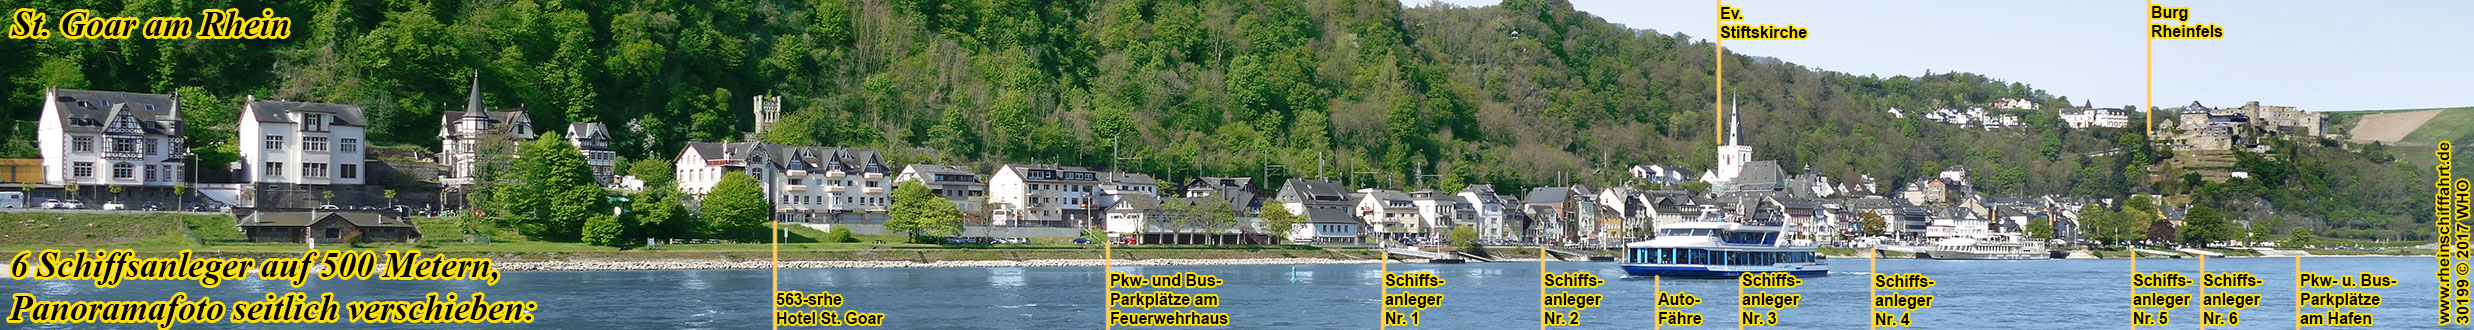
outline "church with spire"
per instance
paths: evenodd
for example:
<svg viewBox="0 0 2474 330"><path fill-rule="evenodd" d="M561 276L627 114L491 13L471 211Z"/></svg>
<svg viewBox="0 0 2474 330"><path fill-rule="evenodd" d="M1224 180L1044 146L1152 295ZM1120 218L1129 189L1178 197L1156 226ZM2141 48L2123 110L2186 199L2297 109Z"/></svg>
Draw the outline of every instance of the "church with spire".
<svg viewBox="0 0 2474 330"><path fill-rule="evenodd" d="M1753 147L1743 144L1742 137L1740 108L1730 102L1725 117L1726 123L1725 144L1716 148L1716 165L1701 175L1701 180L1711 185L1713 193L1722 193L1744 191L1778 191L1787 187L1789 176L1775 160L1756 160Z"/></svg>

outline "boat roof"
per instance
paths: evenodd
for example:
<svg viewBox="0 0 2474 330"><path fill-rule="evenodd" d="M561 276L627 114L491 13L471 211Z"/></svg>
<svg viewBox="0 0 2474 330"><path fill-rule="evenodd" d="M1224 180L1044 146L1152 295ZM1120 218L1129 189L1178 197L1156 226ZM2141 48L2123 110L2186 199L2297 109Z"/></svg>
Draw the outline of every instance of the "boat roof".
<svg viewBox="0 0 2474 330"><path fill-rule="evenodd" d="M1735 222L1725 221L1686 221L1663 225L1660 229L1717 229L1731 231L1744 231L1775 232L1782 231L1783 227L1779 226L1771 226L1749 225Z"/></svg>

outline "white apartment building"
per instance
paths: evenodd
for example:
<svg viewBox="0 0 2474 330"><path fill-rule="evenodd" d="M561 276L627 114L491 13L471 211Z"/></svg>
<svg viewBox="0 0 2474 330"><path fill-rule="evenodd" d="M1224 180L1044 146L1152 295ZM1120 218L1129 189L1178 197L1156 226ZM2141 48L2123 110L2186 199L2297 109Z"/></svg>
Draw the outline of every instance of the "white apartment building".
<svg viewBox="0 0 2474 330"><path fill-rule="evenodd" d="M1408 193L1416 212L1421 232L1434 238L1449 238L1449 232L1453 226L1471 223L1474 219L1473 209L1467 204L1460 202L1460 197L1440 193L1432 190L1422 190Z"/></svg>
<svg viewBox="0 0 2474 330"><path fill-rule="evenodd" d="M354 105L256 99L250 95L244 104L240 117L238 149L243 177L247 182L307 185L360 185L365 183L366 121L361 107Z"/></svg>
<svg viewBox="0 0 2474 330"><path fill-rule="evenodd" d="M898 187L901 182L918 181L931 190L932 194L946 199L956 204L958 210L965 212L978 212L984 210L988 200L988 184L969 167L952 165L913 164L905 167L894 181Z"/></svg>
<svg viewBox="0 0 2474 330"><path fill-rule="evenodd" d="M747 173L758 182L766 197L775 207L777 221L851 223L881 223L885 220L892 184L888 169L874 150L864 149L780 145L751 142L719 143L689 142L675 164L679 191L701 199L716 186L724 174L735 171Z"/></svg>
<svg viewBox="0 0 2474 330"><path fill-rule="evenodd" d="M1107 208L1097 200L1103 193L1104 182L1099 172L1085 168L1068 166L1007 164L997 170L989 180L989 199L994 225L1006 226L1077 227L1095 225L1095 218Z"/></svg>
<svg viewBox="0 0 2474 330"><path fill-rule="evenodd" d="M1373 229L1375 235L1388 241L1405 238L1422 236L1426 231L1419 209L1409 194L1396 190L1367 188L1356 191L1360 197L1356 202L1353 214Z"/></svg>
<svg viewBox="0 0 2474 330"><path fill-rule="evenodd" d="M169 187L181 183L186 150L182 133L184 128L178 114L177 95L153 94L47 88L44 93L37 135L46 185Z"/></svg>
<svg viewBox="0 0 2474 330"><path fill-rule="evenodd" d="M2059 117L2069 126L2073 128L2105 127L2110 128L2120 128L2128 126L2130 112L2116 108L2077 108L2060 110Z"/></svg>

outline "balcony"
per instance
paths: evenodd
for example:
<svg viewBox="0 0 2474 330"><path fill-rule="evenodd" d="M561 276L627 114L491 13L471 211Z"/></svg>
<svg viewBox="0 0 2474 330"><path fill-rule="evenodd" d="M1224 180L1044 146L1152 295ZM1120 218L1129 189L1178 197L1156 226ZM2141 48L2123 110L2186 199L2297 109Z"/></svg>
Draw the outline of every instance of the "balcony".
<svg viewBox="0 0 2474 330"><path fill-rule="evenodd" d="M824 186L823 191L826 193L842 193L846 191L846 186L829 184Z"/></svg>
<svg viewBox="0 0 2474 330"><path fill-rule="evenodd" d="M103 157L106 159L115 160L142 160L146 155L142 153L132 152L105 152Z"/></svg>
<svg viewBox="0 0 2474 330"><path fill-rule="evenodd" d="M884 174L877 172L869 172L864 174L864 178L871 180L879 180L884 178Z"/></svg>
<svg viewBox="0 0 2474 330"><path fill-rule="evenodd" d="M791 169L793 170L788 170L784 173L791 177L803 177L808 175L808 171L801 169Z"/></svg>
<svg viewBox="0 0 2474 330"><path fill-rule="evenodd" d="M790 193L804 193L808 190L807 185L803 184L796 184L792 185L788 185L785 190Z"/></svg>
<svg viewBox="0 0 2474 330"><path fill-rule="evenodd" d="M863 191L864 194L883 194L886 190L882 187L866 187Z"/></svg>

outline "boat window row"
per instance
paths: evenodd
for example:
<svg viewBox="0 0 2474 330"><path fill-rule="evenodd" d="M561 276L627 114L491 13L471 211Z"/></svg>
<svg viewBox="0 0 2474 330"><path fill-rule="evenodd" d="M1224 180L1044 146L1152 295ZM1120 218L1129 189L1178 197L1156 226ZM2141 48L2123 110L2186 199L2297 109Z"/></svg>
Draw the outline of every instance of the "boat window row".
<svg viewBox="0 0 2474 330"><path fill-rule="evenodd" d="M1715 251L1697 248L1631 248L1626 263L1667 264L1723 265L1751 266L1756 265L1771 265L1781 263L1805 263L1817 261L1813 253L1800 251Z"/></svg>
<svg viewBox="0 0 2474 330"><path fill-rule="evenodd" d="M1770 245L1775 243L1777 233L1773 232L1727 232L1721 238L1724 243L1733 244L1747 244Z"/></svg>

